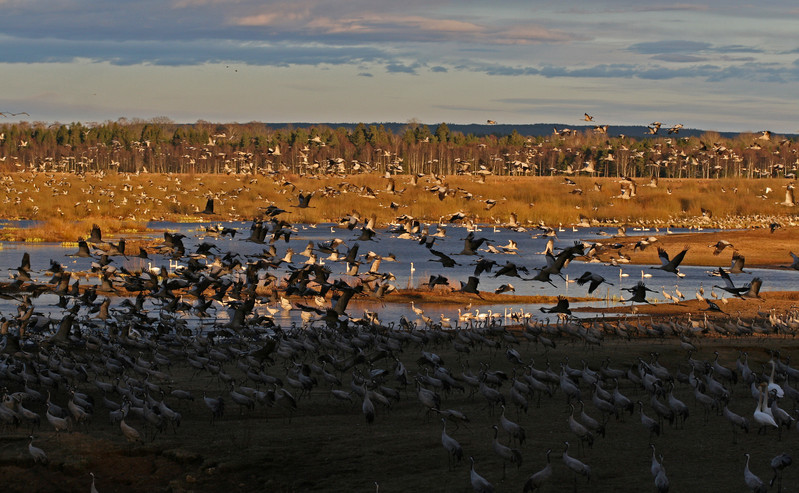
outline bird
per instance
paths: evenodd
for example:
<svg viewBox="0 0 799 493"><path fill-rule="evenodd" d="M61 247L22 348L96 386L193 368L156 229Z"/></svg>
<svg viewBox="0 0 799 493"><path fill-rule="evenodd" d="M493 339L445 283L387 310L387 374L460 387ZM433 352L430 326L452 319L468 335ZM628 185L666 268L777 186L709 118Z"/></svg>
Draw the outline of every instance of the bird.
<svg viewBox="0 0 799 493"><path fill-rule="evenodd" d="M744 473L744 477L745 483L750 490L754 493L766 493L768 489L764 482L750 470L749 466L750 460L750 454L748 453L743 454L746 458Z"/></svg>
<svg viewBox="0 0 799 493"><path fill-rule="evenodd" d="M798 256L792 252L789 252L790 255L792 259L792 263L787 267L795 270L799 270L799 256Z"/></svg>
<svg viewBox="0 0 799 493"><path fill-rule="evenodd" d="M575 458L568 455L569 445L569 441L564 441L565 449L562 455L562 459L565 465L575 474L574 479L576 488L577 475L581 475L587 477L587 482L590 482L591 476L591 470L590 466Z"/></svg>
<svg viewBox="0 0 799 493"><path fill-rule="evenodd" d="M728 247L733 248L733 245L729 241L721 239L723 240L719 240L714 244L708 245L709 248L714 248L713 255L719 255L724 249Z"/></svg>
<svg viewBox="0 0 799 493"><path fill-rule="evenodd" d="M675 134L679 133L679 130L683 128L683 124L676 124L674 125L668 129L667 133L670 134Z"/></svg>
<svg viewBox="0 0 799 493"><path fill-rule="evenodd" d="M469 293L476 294L480 296L479 292L477 288L479 282L479 278L475 276L469 276L467 282L460 281L461 285L460 291L465 293Z"/></svg>
<svg viewBox="0 0 799 493"><path fill-rule="evenodd" d="M683 250L670 259L664 248L658 246L658 255L662 265L658 267L650 267L653 269L657 269L676 274L680 277L684 276L679 273L678 267L683 260L690 247L686 245Z"/></svg>
<svg viewBox="0 0 799 493"><path fill-rule="evenodd" d="M643 281L639 281L634 287L630 288L622 288L622 289L631 293L633 295L628 299L621 300L626 302L626 301L652 304L646 300L646 293L649 292L656 292L656 291L646 287L645 283Z"/></svg>
<svg viewBox="0 0 799 493"><path fill-rule="evenodd" d="M560 313L568 315L571 315L571 311L569 308L569 302L567 298L559 294L558 298L558 302L555 306L549 307L540 307L540 311L546 313Z"/></svg>
<svg viewBox="0 0 799 493"><path fill-rule="evenodd" d="M787 206L792 207L796 205L795 201L794 192L794 186L790 184L786 186L786 192L784 201L779 204Z"/></svg>
<svg viewBox="0 0 799 493"><path fill-rule="evenodd" d="M668 493L669 487L670 486L668 478L666 475L665 467L663 465L663 457L658 461L655 455L655 446L651 444L652 450L652 458L650 470L654 478L655 487L657 488L658 493Z"/></svg>
<svg viewBox="0 0 799 493"><path fill-rule="evenodd" d="M449 435L446 430L446 418L442 418L442 429L441 438L442 444L448 455L448 463L451 469L452 460L454 457L456 463L460 463L463 455L463 451L460 443Z"/></svg>
<svg viewBox="0 0 799 493"><path fill-rule="evenodd" d="M206 202L206 205L204 210L200 212L200 214L207 215L213 215L214 213L214 199L212 198L208 198Z"/></svg>
<svg viewBox="0 0 799 493"><path fill-rule="evenodd" d="M584 116L583 120L587 122L589 122L594 121L594 117L589 115L588 113L584 113Z"/></svg>
<svg viewBox="0 0 799 493"><path fill-rule="evenodd" d="M90 232L90 236L87 241L91 243L103 243L102 236L102 232L100 226L94 223Z"/></svg>
<svg viewBox="0 0 799 493"><path fill-rule="evenodd" d="M745 417L741 416L731 411L725 404L722 414L731 424L733 432L733 443L737 443L737 428L742 428L747 434L749 430L749 420Z"/></svg>
<svg viewBox="0 0 799 493"><path fill-rule="evenodd" d="M753 278L748 284L742 287L735 287L728 273L719 267L718 272L725 284L724 286L714 285L714 288L720 289L740 298L759 298L759 291L762 285L762 279L758 277Z"/></svg>
<svg viewBox="0 0 799 493"><path fill-rule="evenodd" d="M447 268L451 268L456 265L460 265L453 259L449 256L441 252L431 248L430 253L439 258L436 259L432 259L432 261L441 262L443 267Z"/></svg>
<svg viewBox="0 0 799 493"><path fill-rule="evenodd" d="M754 421L759 425L758 433L760 434L765 433L768 427L778 428L778 426L771 414L767 412L766 403L766 394L764 390L767 384L763 383L759 387L759 394L758 404L753 414Z"/></svg>
<svg viewBox="0 0 799 493"><path fill-rule="evenodd" d="M613 284L605 280L605 278L600 275L593 273L589 271L585 271L581 277L576 280L577 284L581 286L590 281L588 292L590 294L603 282L604 282L610 285L614 285Z"/></svg>
<svg viewBox="0 0 799 493"><path fill-rule="evenodd" d="M783 470L792 464L792 457L786 453L782 453L772 458L770 465L774 473L774 475L770 481L768 486L773 486L776 481L777 484L777 493L782 492L782 478Z"/></svg>
<svg viewBox="0 0 799 493"><path fill-rule="evenodd" d="M773 358L768 362L772 367L766 386L768 393L775 392L778 399L782 399L785 395L784 391L780 385L774 382L774 376L776 368L776 364Z"/></svg>
<svg viewBox="0 0 799 493"><path fill-rule="evenodd" d="M44 450L33 445L33 441L34 437L29 435L30 440L28 446L28 450L34 461L34 463L40 463L46 465L48 462L48 458Z"/></svg>
<svg viewBox="0 0 799 493"><path fill-rule="evenodd" d="M640 400L636 402L639 405L639 409L641 420L642 425L647 428L650 432L649 439L651 444L652 436L654 435L659 436L661 431L659 423L655 420L646 415L643 410L643 404Z"/></svg>
<svg viewBox="0 0 799 493"><path fill-rule="evenodd" d="M506 463L509 462L516 465L518 470L522 463L522 456L520 450L512 448L500 443L498 439L498 425L493 425L494 433L494 438L492 443L494 452L502 458L503 462L503 474L502 479L504 480L506 476Z"/></svg>
<svg viewBox="0 0 799 493"><path fill-rule="evenodd" d="M314 192L311 192L307 194L303 194L301 191L298 195L298 205L295 206L298 208L309 208L309 205L310 201L314 194Z"/></svg>
<svg viewBox="0 0 799 493"><path fill-rule="evenodd" d="M733 274L737 274L744 273L745 257L737 251L733 251L731 262L731 267L728 273Z"/></svg>
<svg viewBox="0 0 799 493"><path fill-rule="evenodd" d="M471 465L470 474L470 482L475 493L493 493L495 490L494 486L487 480L475 471L474 466L475 462L473 457L470 456Z"/></svg>
<svg viewBox="0 0 799 493"><path fill-rule="evenodd" d="M134 428L126 423L124 417L120 422L120 428L127 441L131 443L137 443L135 442L143 443L143 441L139 432L139 431Z"/></svg>
<svg viewBox="0 0 799 493"><path fill-rule="evenodd" d="M369 395L369 392L364 383L363 390L364 396L362 406L362 411L366 420L367 424L373 424L375 417L375 407Z"/></svg>
<svg viewBox="0 0 799 493"><path fill-rule="evenodd" d="M577 445L582 445L583 442L587 442L589 448L592 448L594 440L593 434L582 424L578 422L574 419L574 413L575 409L573 404L570 403L569 406L571 411L568 419L568 423L571 431L580 439L580 443Z"/></svg>
<svg viewBox="0 0 799 493"><path fill-rule="evenodd" d="M501 407L502 412L500 416L500 424L505 432L507 432L512 439L518 440L520 446L524 444L526 437L526 433L524 428L520 425L508 419L505 415L505 407L503 404Z"/></svg>
<svg viewBox="0 0 799 493"><path fill-rule="evenodd" d="M552 470L550 456L552 450L548 449L546 452L546 457L547 463L545 467L530 476L525 483L523 489L523 493L529 493L534 492L540 488L552 475Z"/></svg>
<svg viewBox="0 0 799 493"><path fill-rule="evenodd" d="M91 472L89 473L92 478L92 482L90 488L90 493L99 493L95 485L95 476L93 472Z"/></svg>
<svg viewBox="0 0 799 493"><path fill-rule="evenodd" d="M650 466L650 471L654 478L656 477L662 467L660 462L657 458L655 444L649 444L652 450L652 454Z"/></svg>
<svg viewBox="0 0 799 493"><path fill-rule="evenodd" d="M515 292L515 288L512 284L508 283L500 286L496 289L495 290L495 294L501 294L507 292Z"/></svg>

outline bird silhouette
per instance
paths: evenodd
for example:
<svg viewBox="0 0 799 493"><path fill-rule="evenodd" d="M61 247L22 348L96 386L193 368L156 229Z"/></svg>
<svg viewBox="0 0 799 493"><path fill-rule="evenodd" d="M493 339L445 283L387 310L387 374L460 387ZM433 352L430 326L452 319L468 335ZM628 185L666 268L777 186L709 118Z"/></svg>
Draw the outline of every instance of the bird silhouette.
<svg viewBox="0 0 799 493"><path fill-rule="evenodd" d="M658 267L650 267L653 269L657 269L676 274L680 277L684 276L679 273L678 267L683 260L690 247L686 245L683 250L670 259L668 253L661 247L658 248L658 255L662 265Z"/></svg>
<svg viewBox="0 0 799 493"><path fill-rule="evenodd" d="M572 312L569 308L569 303L568 299L561 295L558 298L558 303L551 307L540 307L540 311L546 313L562 313L570 316Z"/></svg>

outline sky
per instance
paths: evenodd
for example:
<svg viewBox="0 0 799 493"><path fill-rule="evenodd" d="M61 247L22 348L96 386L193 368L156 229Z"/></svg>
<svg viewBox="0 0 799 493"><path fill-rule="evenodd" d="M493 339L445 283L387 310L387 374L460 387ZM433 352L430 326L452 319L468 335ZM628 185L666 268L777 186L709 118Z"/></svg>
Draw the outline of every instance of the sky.
<svg viewBox="0 0 799 493"><path fill-rule="evenodd" d="M507 124L556 123L578 126L588 112L599 125L645 125L655 122L716 131L799 133L799 36L799 4L782 0L755 3L715 0L698 3L672 3L641 0L543 1L521 0L469 1L411 0L0 0L0 112L31 115L0 116L0 122L26 121L91 123L136 118L168 117L176 122L360 122L485 123L488 119Z"/></svg>

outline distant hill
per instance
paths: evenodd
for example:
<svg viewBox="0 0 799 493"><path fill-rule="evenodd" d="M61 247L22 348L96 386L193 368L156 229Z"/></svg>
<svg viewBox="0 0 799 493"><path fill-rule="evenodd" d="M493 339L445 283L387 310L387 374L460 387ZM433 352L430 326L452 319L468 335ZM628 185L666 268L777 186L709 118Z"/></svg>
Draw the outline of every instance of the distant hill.
<svg viewBox="0 0 799 493"><path fill-rule="evenodd" d="M472 134L476 136L494 135L503 136L511 134L514 130L522 135L534 137L552 135L554 128L561 130L565 128L581 131L593 129L594 125L570 125L554 123L520 124L463 124L447 123L449 130L467 135ZM657 135L648 134L648 127L641 125L608 125L608 137L617 137L623 135L637 139L651 137L661 137L667 135L667 130L664 126ZM269 128L280 129L288 127L299 128L305 128L313 126L328 126L332 128L344 127L353 130L359 123L290 122L292 123L265 123ZM366 126L381 125L395 134L400 134L409 123L391 122L363 122ZM700 136L710 130L682 128L676 136L681 137L691 137ZM716 132L724 138L734 138L741 132ZM423 123L418 124L428 126L433 132L440 123ZM789 138L797 137L793 134L781 134Z"/></svg>

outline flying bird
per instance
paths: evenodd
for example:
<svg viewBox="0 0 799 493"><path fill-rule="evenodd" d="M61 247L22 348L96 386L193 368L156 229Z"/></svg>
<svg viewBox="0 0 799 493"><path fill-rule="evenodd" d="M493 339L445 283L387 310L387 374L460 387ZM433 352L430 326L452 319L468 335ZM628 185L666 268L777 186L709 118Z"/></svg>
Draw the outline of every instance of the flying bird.
<svg viewBox="0 0 799 493"><path fill-rule="evenodd" d="M733 246L729 241L725 240L719 240L718 242L714 244L708 245L708 247L716 249L713 251L713 255L719 255L725 248L729 247L733 247Z"/></svg>
<svg viewBox="0 0 799 493"><path fill-rule="evenodd" d="M542 306L539 311L546 313L562 313L567 315L571 315L571 311L569 308L569 303L568 299L561 295L562 296L558 296L558 302L555 306L547 308Z"/></svg>
<svg viewBox="0 0 799 493"><path fill-rule="evenodd" d="M728 273L723 270L724 269L719 268L720 275L725 282L724 286L715 285L713 286L741 298L760 298L759 293L762 283L762 279L758 277L753 278L749 283L741 287L735 287Z"/></svg>
<svg viewBox="0 0 799 493"><path fill-rule="evenodd" d="M663 247L658 247L658 255L661 261L662 265L658 267L650 267L653 269L657 269L676 274L679 277L684 277L684 274L679 273L678 267L683 260L690 247L686 245L682 251L670 259L668 254Z"/></svg>
<svg viewBox="0 0 799 493"><path fill-rule="evenodd" d="M605 280L605 278L597 274L586 270L581 277L576 280L577 284L582 286L586 283L590 282L589 287L588 293L591 294L600 284L604 282L610 285L614 285L613 284Z"/></svg>
<svg viewBox="0 0 799 493"><path fill-rule="evenodd" d="M622 301L626 301L652 304L646 300L646 293L649 292L656 292L656 291L646 287L643 281L639 281L634 287L628 288L622 288L622 289L631 293L632 294L631 298Z"/></svg>

